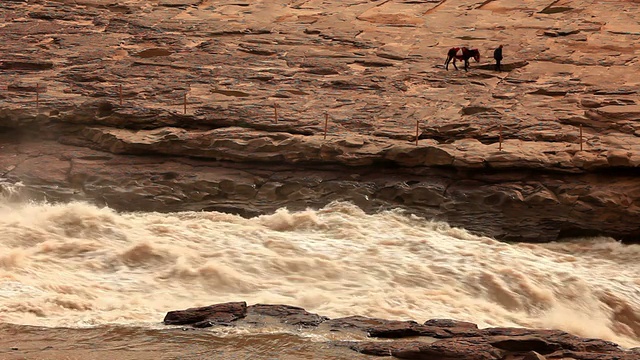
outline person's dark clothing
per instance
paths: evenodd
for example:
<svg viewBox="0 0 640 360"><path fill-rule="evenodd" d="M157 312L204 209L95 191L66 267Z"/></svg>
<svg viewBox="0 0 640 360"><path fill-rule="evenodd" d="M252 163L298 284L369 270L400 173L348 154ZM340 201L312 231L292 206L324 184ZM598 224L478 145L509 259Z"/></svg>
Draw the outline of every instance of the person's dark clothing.
<svg viewBox="0 0 640 360"><path fill-rule="evenodd" d="M494 58L496 62L495 69L497 71L501 71L501 60L503 59L502 50L502 45L500 46L494 50Z"/></svg>

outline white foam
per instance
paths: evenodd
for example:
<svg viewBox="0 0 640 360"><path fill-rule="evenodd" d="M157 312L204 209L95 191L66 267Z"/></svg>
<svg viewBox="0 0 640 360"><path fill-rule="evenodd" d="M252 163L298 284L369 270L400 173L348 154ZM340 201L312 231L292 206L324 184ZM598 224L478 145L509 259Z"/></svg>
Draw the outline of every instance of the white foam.
<svg viewBox="0 0 640 360"><path fill-rule="evenodd" d="M640 344L640 267L636 266L640 247L602 238L544 245L526 244L511 245L394 211L369 216L351 204L335 203L316 211L290 212L282 208L277 213L250 219L213 212L119 214L111 210L82 203L59 204L0 204L0 321L47 326L85 326L111 323L132 324L160 322L167 311L228 301L290 304L331 317L357 315L424 321L431 318L452 318L474 322L482 326L520 326L564 329L582 336L606 338L627 346Z"/></svg>

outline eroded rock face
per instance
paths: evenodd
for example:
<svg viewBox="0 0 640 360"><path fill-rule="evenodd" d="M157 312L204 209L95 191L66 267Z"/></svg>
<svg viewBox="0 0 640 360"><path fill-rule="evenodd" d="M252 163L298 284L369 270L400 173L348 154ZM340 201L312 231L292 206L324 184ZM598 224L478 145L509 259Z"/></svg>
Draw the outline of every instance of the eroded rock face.
<svg viewBox="0 0 640 360"><path fill-rule="evenodd" d="M248 216L270 212L282 207L298 210L314 207L319 208L335 200L351 201L369 212L392 208L403 208L412 213L429 218L436 218L478 233L508 240L540 242L554 240L561 236L607 234L632 241L638 233L639 221L637 201L640 191L636 176L632 173L574 173L550 174L529 169L481 170L464 171L439 167L404 168L385 165L354 167L337 164L314 164L304 165L275 163L267 168L253 162L214 161L175 156L146 156L117 154L47 141L12 143L7 139L0 149L0 168L5 169L3 177L11 182L24 182L23 195L51 201L87 200L119 210L165 211L204 210L226 211Z"/></svg>
<svg viewBox="0 0 640 360"><path fill-rule="evenodd" d="M522 241L548 241L571 235L607 235L631 241L640 239L640 126L638 122L640 100L638 14L632 2L591 5L588 1L572 2L571 7L542 3L524 7L499 1L479 1L463 7L453 2L337 2L286 4L261 1L216 6L200 1L44 1L0 3L4 20L0 26L3 43L0 78L0 130L3 134L0 152L0 177L11 182L22 182L29 195L52 200L85 199L121 210L220 210L251 216L286 206L290 208L321 207L334 200L352 201L367 211L398 207L499 239ZM470 72L443 70L445 51L460 44L481 49L481 63L472 62ZM495 72L491 60L492 49L504 43L503 72Z"/></svg>
<svg viewBox="0 0 640 360"><path fill-rule="evenodd" d="M224 322L223 326L252 327L281 325L298 329L303 325L309 331L347 332L355 338L365 336L370 339L357 341L335 341L333 345L347 347L360 353L372 355L408 359L429 359L452 360L456 359L499 360L505 359L520 360L570 359L579 360L628 360L637 359L637 352L633 350L626 350L611 342L602 340L581 338L559 330L547 330L516 328L496 328L478 329L477 325L471 323L445 319L430 320L421 325L414 321L395 321L357 316L333 319L308 312L301 308L282 305L257 304L246 307L245 303L224 303L202 308L169 312L165 318L165 325L170 314L174 319L177 314L193 314L196 309L197 316L191 318L197 328L204 321L200 315L207 313L213 314L209 326L219 324L218 318L234 318L229 322ZM244 304L243 313L247 316L238 316L237 304ZM375 341L377 338L395 338L393 341Z"/></svg>

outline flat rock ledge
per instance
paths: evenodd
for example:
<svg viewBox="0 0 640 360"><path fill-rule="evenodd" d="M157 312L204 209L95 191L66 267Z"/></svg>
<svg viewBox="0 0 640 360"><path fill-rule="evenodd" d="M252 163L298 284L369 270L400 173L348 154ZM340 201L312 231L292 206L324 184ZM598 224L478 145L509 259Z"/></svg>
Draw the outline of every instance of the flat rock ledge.
<svg viewBox="0 0 640 360"><path fill-rule="evenodd" d="M558 330L515 328L488 328L480 329L473 323L447 319L432 319L421 324L414 321L400 321L354 316L333 319L309 312L302 308L286 305L259 304L247 306L246 302L230 302L168 312L163 320L165 325L190 325L196 328L222 326L255 327L259 328L276 324L298 330L321 330L335 332L346 332L355 338L368 339L359 341L332 341L331 345L349 348L362 354L403 359L451 360L458 359L481 360L561 360L637 360L640 356L640 348L625 349L610 341L583 338Z"/></svg>

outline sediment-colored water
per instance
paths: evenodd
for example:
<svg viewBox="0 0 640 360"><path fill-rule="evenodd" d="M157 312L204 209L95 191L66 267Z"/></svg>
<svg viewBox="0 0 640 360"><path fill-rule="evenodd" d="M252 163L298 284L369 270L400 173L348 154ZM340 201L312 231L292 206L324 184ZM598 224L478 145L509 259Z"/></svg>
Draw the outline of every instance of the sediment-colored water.
<svg viewBox="0 0 640 360"><path fill-rule="evenodd" d="M68 334L103 342L101 346L109 348L109 334L128 331L132 345L114 335L114 346L132 347L148 338L151 357L155 351L170 354L162 349L173 341L185 341L197 349L201 341L223 341L232 347L250 338L273 350L283 347L281 342L298 343L294 348L318 350L330 334L314 334L312 338L299 334L227 334L184 332L162 329L161 321L166 311L229 301L290 304L330 317L356 315L422 321L432 318L450 318L469 321L485 326L515 326L562 329L582 336L609 339L627 347L640 345L640 268L637 264L640 245L624 245L607 238L577 239L569 242L545 244L508 244L394 211L368 215L349 203L334 203L322 209L294 213L283 209L273 214L248 219L218 212L150 213L121 213L84 203L50 204L0 200L0 311L1 333L12 333L11 340L44 347L50 342L63 349L70 340ZM55 328L43 334L34 328L9 324ZM2 335L5 351L11 341ZM83 346L74 349L82 357Z"/></svg>

